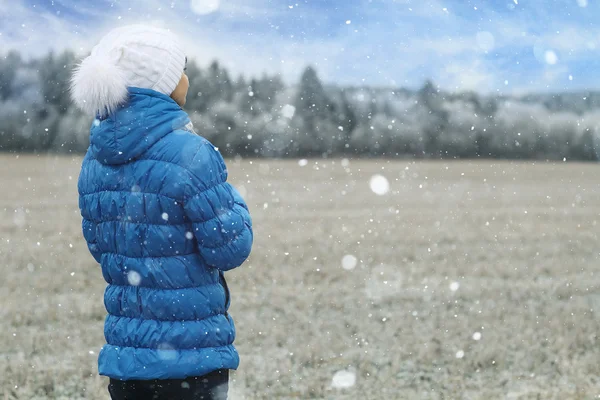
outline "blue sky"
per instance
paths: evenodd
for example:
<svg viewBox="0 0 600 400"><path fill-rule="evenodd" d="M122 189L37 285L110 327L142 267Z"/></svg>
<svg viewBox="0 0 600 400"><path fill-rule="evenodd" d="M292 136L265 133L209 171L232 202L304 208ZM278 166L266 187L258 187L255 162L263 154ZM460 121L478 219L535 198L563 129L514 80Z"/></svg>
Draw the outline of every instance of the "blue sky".
<svg viewBox="0 0 600 400"><path fill-rule="evenodd" d="M111 28L131 23L152 23L171 29L181 36L190 55L205 65L216 57L235 74L258 75L264 72L279 73L287 82L296 82L306 64L315 65L323 81L360 85L419 87L429 77L445 89L509 93L590 89L600 89L600 2L593 0L344 0L133 0L127 1L93 0L0 0L0 51L15 48L30 56L70 48L83 55Z"/></svg>

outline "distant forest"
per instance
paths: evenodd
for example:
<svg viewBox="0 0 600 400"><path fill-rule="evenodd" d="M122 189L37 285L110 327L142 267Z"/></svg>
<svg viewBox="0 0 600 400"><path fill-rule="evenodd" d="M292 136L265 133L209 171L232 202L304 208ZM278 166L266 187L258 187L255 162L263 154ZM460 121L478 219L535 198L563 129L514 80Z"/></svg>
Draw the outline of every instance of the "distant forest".
<svg viewBox="0 0 600 400"><path fill-rule="evenodd" d="M226 156L269 157L372 157L441 159L466 158L536 159L549 160L598 160L596 148L600 141L598 127L600 123L600 92L549 94L516 97L484 96L472 92L450 93L442 91L432 82L425 82L419 91L396 88L344 87L323 84L312 66L305 69L296 85L286 86L278 76L263 76L259 78L233 77L216 61L204 69L191 61L187 71L191 83L186 106L197 132L212 141ZM26 60L15 51L0 56L0 152L47 152L84 153L89 143L90 118L80 113L71 103L68 88L71 71L77 60L73 53L51 54L39 59Z"/></svg>

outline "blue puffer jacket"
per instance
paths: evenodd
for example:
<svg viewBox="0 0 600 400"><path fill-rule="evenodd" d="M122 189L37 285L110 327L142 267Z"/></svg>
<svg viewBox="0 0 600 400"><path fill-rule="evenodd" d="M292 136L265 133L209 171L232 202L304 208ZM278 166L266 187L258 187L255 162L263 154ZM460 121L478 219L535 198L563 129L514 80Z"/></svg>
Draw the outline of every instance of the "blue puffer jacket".
<svg viewBox="0 0 600 400"><path fill-rule="evenodd" d="M108 315L105 322L106 343L99 355L99 374L122 380L174 379L203 375L218 369L236 369L240 359L233 345L235 334L234 323L228 314L229 294L223 272L241 265L250 253L253 237L251 221L246 204L236 190L227 181L227 170L219 151L205 139L192 132L189 117L171 98L151 90L130 88L130 102L102 121L96 120L91 129L91 145L84 159L79 180L79 203L83 219L83 233L93 256L101 265L104 278L108 284L104 298Z"/></svg>

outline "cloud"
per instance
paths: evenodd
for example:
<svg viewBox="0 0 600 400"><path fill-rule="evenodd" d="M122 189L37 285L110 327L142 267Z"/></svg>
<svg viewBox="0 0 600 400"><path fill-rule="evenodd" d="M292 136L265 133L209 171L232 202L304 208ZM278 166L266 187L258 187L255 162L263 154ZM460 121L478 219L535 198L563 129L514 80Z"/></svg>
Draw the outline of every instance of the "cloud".
<svg viewBox="0 0 600 400"><path fill-rule="evenodd" d="M267 0L151 0L140 2L54 0L55 6L39 6L27 0L0 0L0 49L16 48L28 55L40 55L51 49L59 50L71 48L84 55L111 28L132 23L160 23L176 32L182 39L190 57L196 58L203 66L216 58L234 74L259 75L264 72L280 74L287 82L296 82L306 64L315 65L324 81L355 84L419 86L425 79L431 78L443 87L489 91L525 88L546 89L562 83L564 73L577 76L576 85L599 81L582 62L591 63L599 46L600 30L578 22L593 10L591 2L582 15L559 19L559 23L549 24L547 19L561 15L562 11L545 10L543 0L531 0L511 11L501 2L481 2L475 11L473 3L460 0L346 0L343 8L335 2L282 2ZM549 51L557 55L555 65L548 65L546 57ZM572 0L575 11L583 10ZM506 88L504 80L511 82Z"/></svg>
<svg viewBox="0 0 600 400"><path fill-rule="evenodd" d="M87 34L88 30L83 26L66 24L64 20L59 16L34 6L27 6L24 2L16 0L8 6L5 2L0 3L0 27L2 34L0 38L0 49L6 50L15 49L27 56L39 55L56 48L60 50L67 48L78 50L89 47L92 42Z"/></svg>
<svg viewBox="0 0 600 400"><path fill-rule="evenodd" d="M440 84L448 88L459 91L463 91L467 90L474 91L482 91L489 92L498 86L495 84L497 79L495 74L487 67L481 59L476 58L463 63L452 63L447 65L439 76Z"/></svg>
<svg viewBox="0 0 600 400"><path fill-rule="evenodd" d="M543 46L561 53L566 59L579 56L582 53L587 53L596 50L598 46L600 37L600 29L588 29L584 30L573 26L568 26L563 29L549 34L542 35L534 45Z"/></svg>

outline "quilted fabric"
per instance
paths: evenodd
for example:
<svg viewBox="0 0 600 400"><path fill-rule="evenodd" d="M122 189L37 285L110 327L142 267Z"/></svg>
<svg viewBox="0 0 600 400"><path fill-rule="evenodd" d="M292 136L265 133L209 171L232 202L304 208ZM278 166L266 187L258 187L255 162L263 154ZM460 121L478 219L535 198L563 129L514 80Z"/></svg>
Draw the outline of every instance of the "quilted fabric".
<svg viewBox="0 0 600 400"><path fill-rule="evenodd" d="M99 354L99 373L117 379L172 379L203 375L221 368L237 369L239 357L234 345L235 329L232 318L228 315L229 295L223 272L241 265L249 255L253 241L252 224L247 206L239 194L227 181L227 171L223 158L214 146L191 130L188 115L169 97L148 89L129 88L130 101L104 120L95 120L91 129L91 144L83 162L78 184L83 233L91 253L100 264L107 286L103 302L108 312L104 332L107 343Z"/></svg>

